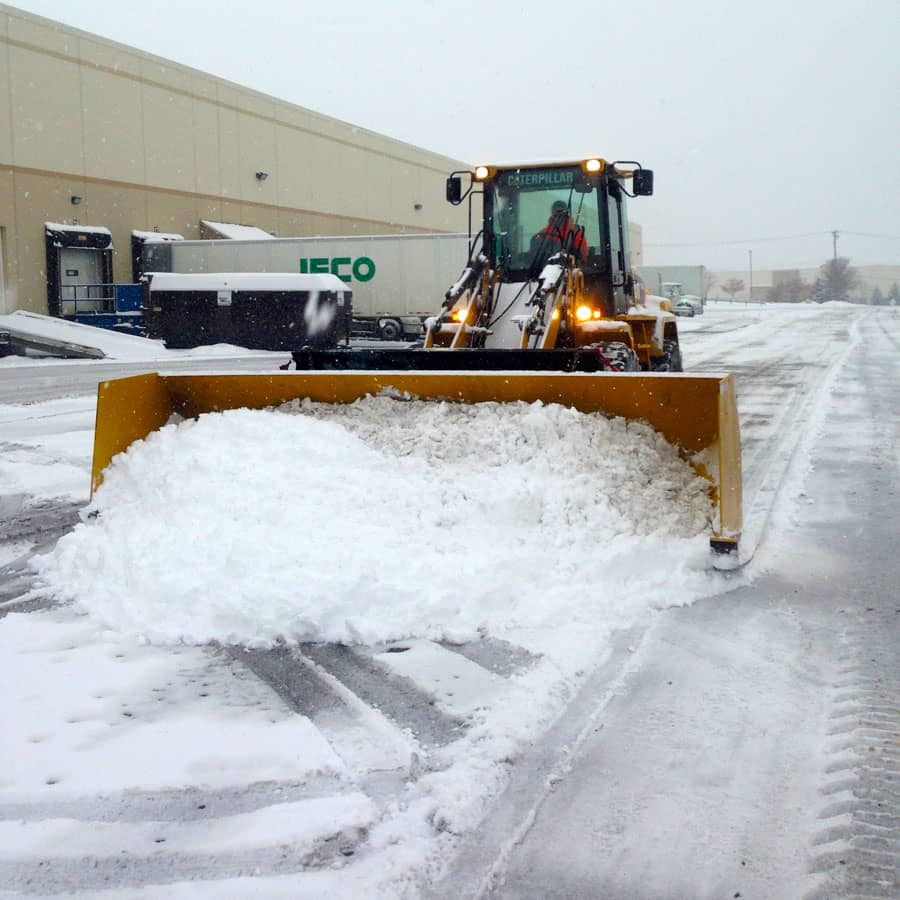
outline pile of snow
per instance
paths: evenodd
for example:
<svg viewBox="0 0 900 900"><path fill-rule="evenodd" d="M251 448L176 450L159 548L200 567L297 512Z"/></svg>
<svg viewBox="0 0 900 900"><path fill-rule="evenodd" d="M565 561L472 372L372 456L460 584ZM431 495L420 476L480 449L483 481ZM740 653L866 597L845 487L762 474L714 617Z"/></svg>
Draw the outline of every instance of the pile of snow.
<svg viewBox="0 0 900 900"><path fill-rule="evenodd" d="M370 643L419 636L463 641L516 629L547 627L678 602L680 573L702 573L707 563L708 487L661 437L645 425L538 403L466 405L399 401L380 396L345 407L298 402L276 411L235 410L166 426L115 459L82 524L36 563L49 588L61 598L73 599L115 631L163 642L266 644L278 638Z"/></svg>
<svg viewBox="0 0 900 900"><path fill-rule="evenodd" d="M209 345L188 350L169 350L159 341L54 317L21 310L0 317L0 329L23 335L63 342L100 350L109 359L138 362L149 361L164 361L195 357L230 358L253 355L257 356L269 352L249 349L225 344ZM33 365L40 361L30 357L12 356L3 358L3 365ZM344 284L335 278L336 282L343 288Z"/></svg>

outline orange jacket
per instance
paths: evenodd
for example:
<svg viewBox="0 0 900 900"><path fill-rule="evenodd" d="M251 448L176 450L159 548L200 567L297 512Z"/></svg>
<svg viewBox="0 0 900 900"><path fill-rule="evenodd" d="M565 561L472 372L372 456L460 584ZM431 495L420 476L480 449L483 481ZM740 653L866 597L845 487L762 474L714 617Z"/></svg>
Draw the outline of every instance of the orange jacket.
<svg viewBox="0 0 900 900"><path fill-rule="evenodd" d="M551 215L547 225L539 234L540 238L555 243L561 247L565 245L571 232L573 233L572 246L572 252L583 259L587 258L587 246L583 231L577 227L571 217L567 217L564 223L557 224Z"/></svg>

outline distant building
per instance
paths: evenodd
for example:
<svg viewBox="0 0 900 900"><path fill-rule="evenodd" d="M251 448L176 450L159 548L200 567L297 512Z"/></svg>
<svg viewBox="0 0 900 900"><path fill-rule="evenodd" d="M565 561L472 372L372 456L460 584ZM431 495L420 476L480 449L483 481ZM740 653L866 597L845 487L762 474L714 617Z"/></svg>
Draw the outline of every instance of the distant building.
<svg viewBox="0 0 900 900"><path fill-rule="evenodd" d="M772 290L782 283L799 278L811 286L820 274L819 267L766 270L753 270L752 300L768 300ZM900 284L900 266L880 265L853 266L860 278L860 285L851 293L851 299L860 302L868 302L876 286L886 295L894 283ZM731 279L736 279L744 282L744 288L733 296L735 300L745 300L750 299L749 271L747 269L709 273L713 282L709 292L710 297L716 299L727 299L731 296L724 290L723 285Z"/></svg>
<svg viewBox="0 0 900 900"><path fill-rule="evenodd" d="M678 283L682 284L681 293L704 298L706 294L706 268L702 266L668 266L660 267L648 266L637 263L645 284L651 293L662 296L666 295L662 285L669 283Z"/></svg>

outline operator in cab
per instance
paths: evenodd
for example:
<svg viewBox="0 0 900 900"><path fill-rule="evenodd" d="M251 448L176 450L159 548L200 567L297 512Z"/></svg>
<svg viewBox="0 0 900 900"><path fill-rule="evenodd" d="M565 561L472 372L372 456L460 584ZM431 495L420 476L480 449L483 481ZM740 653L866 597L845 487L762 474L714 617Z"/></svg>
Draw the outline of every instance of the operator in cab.
<svg viewBox="0 0 900 900"><path fill-rule="evenodd" d="M562 200L555 200L552 205L550 216L544 229L535 236L532 244L555 245L561 248L567 244L571 234L571 253L584 262L587 256L587 246L584 235L583 229L577 227L573 219L569 216L566 202Z"/></svg>

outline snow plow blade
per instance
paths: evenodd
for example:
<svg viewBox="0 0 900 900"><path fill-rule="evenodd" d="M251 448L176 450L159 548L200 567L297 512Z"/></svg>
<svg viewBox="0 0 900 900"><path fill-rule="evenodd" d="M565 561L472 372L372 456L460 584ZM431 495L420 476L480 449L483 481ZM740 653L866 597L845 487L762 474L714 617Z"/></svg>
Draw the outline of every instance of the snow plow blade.
<svg viewBox="0 0 900 900"><path fill-rule="evenodd" d="M166 424L174 413L186 418L238 408L261 409L304 398L323 403L351 403L361 398L386 392L426 400L472 403L492 401L557 403L583 411L644 421L663 435L709 481L716 517L709 542L717 552L736 552L742 523L741 454L733 375L711 375L527 372L395 372L330 371L265 374L142 375L104 382L99 385L92 473L92 494L101 484L104 471L114 456Z"/></svg>

